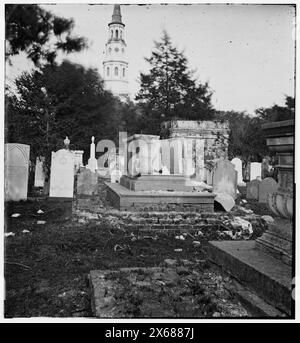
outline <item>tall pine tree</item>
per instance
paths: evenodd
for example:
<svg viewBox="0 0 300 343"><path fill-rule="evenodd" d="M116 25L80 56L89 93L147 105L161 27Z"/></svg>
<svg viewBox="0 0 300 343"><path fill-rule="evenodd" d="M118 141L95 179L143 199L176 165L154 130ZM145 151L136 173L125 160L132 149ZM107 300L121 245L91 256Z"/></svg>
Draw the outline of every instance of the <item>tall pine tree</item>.
<svg viewBox="0 0 300 343"><path fill-rule="evenodd" d="M140 73L140 90L136 97L144 112L148 118L157 122L170 119L186 119L197 120L212 119L214 111L211 102L211 93L207 83L203 84L199 84L193 76L193 72L188 67L188 62L183 53L173 46L170 38L165 31L160 42L155 42L155 48L152 52L151 57L145 59L150 65L150 70L148 74Z"/></svg>

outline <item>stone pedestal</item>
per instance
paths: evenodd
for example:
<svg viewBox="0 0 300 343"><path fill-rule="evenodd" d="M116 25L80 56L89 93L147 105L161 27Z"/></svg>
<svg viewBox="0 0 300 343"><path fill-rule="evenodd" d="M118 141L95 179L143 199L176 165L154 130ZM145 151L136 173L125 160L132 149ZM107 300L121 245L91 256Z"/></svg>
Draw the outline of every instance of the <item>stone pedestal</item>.
<svg viewBox="0 0 300 343"><path fill-rule="evenodd" d="M274 223L268 225L268 228L264 234L255 241L246 241L248 242L237 241L209 242L209 247L208 251L211 259L217 264L221 266L224 270L240 280L248 288L261 298L260 304L264 302L285 313L289 316L293 316L292 281L294 276L292 269L293 245L294 241L293 212L293 190L294 186L293 171L294 129L294 120L264 124L263 129L266 134L267 144L269 148L277 153L279 161L278 167L279 185L278 190L267 196L267 203L275 217Z"/></svg>
<svg viewBox="0 0 300 343"><path fill-rule="evenodd" d="M275 151L278 157L278 182L279 186L277 191L267 196L267 205L276 217L274 224L269 225L268 229L256 242L257 248L264 250L281 259L284 263L291 264L293 253L293 222L292 224L293 213L294 163L294 120L285 121L265 124L263 128L266 134L267 144L271 150Z"/></svg>

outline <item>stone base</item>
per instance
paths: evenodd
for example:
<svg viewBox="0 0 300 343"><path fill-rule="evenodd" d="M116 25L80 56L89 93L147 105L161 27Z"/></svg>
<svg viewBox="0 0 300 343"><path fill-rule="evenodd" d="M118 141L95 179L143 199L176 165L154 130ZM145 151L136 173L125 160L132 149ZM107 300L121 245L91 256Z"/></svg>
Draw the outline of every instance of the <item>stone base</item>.
<svg viewBox="0 0 300 343"><path fill-rule="evenodd" d="M110 205L120 210L137 211L146 209L155 211L164 210L166 211L171 210L184 210L183 207L191 211L193 210L209 212L214 212L214 202L215 194L204 192L181 192L177 191L173 192L163 191L134 191L126 188L119 184L105 183L107 188L107 199Z"/></svg>
<svg viewBox="0 0 300 343"><path fill-rule="evenodd" d="M228 273L239 280L239 282L254 292L268 303L291 316L293 312L294 305L292 299L292 268L269 254L256 248L256 241L224 241L220 242L214 241L210 241L208 252L211 260L220 266Z"/></svg>
<svg viewBox="0 0 300 343"><path fill-rule="evenodd" d="M133 191L160 191L158 190L165 191L187 191L191 190L191 187L186 185L186 177L182 175L141 175L140 177L134 178L130 177L126 175L123 175L120 180L120 184L126 188Z"/></svg>
<svg viewBox="0 0 300 343"><path fill-rule="evenodd" d="M284 219L276 219L275 223L269 224L268 229L263 235L256 240L256 248L270 254L276 258L281 260L285 263L292 265L293 249L293 225L291 221Z"/></svg>

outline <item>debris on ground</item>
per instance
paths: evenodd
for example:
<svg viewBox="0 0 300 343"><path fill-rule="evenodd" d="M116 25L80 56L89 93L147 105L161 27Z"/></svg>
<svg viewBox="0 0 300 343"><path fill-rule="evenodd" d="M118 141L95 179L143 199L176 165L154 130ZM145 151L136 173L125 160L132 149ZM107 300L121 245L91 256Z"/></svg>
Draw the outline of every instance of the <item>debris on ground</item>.
<svg viewBox="0 0 300 343"><path fill-rule="evenodd" d="M263 220L267 223L270 224L270 223L274 223L274 218L272 216L266 215L264 215L260 218Z"/></svg>
<svg viewBox="0 0 300 343"><path fill-rule="evenodd" d="M40 209L36 212L39 214L45 213L44 212L44 211Z"/></svg>
<svg viewBox="0 0 300 343"><path fill-rule="evenodd" d="M22 215L19 213L15 213L11 215L11 217L16 218Z"/></svg>
<svg viewBox="0 0 300 343"><path fill-rule="evenodd" d="M37 223L38 225L42 225L46 224L46 221L40 220L38 220Z"/></svg>
<svg viewBox="0 0 300 343"><path fill-rule="evenodd" d="M15 236L15 233L11 232L5 232L4 236L5 234L5 237Z"/></svg>

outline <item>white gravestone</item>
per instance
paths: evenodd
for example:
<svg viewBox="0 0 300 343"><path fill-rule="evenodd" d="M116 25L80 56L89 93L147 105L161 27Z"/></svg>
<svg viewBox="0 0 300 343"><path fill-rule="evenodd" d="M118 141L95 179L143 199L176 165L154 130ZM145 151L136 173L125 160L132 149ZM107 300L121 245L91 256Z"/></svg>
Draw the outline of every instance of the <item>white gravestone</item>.
<svg viewBox="0 0 300 343"><path fill-rule="evenodd" d="M66 149L62 149L56 152L52 152L51 166L50 183L50 192L49 196L54 197L73 198L74 178L74 170L75 166L74 161L74 154Z"/></svg>
<svg viewBox="0 0 300 343"><path fill-rule="evenodd" d="M45 159L44 157L37 157L36 159L35 172L34 187L44 187L45 180L45 176L43 168Z"/></svg>
<svg viewBox="0 0 300 343"><path fill-rule="evenodd" d="M95 138L93 135L91 139L92 142L90 146L90 157L88 161L88 165L85 167L93 172L97 171L98 167L98 163L96 158L95 157L95 144L94 142Z"/></svg>
<svg viewBox="0 0 300 343"><path fill-rule="evenodd" d="M220 160L216 165L213 172L213 193L224 193L229 195L234 199L236 198L237 182L237 173L235 169L233 164L230 161L226 160Z"/></svg>
<svg viewBox="0 0 300 343"><path fill-rule="evenodd" d="M30 147L29 145L14 143L6 143L5 146L5 200L14 200L12 201L27 200L28 182L28 175L29 161Z"/></svg>
<svg viewBox="0 0 300 343"><path fill-rule="evenodd" d="M242 160L238 158L235 158L231 160L231 163L233 163L235 167L235 169L237 172L237 184L240 185L238 184L243 184L244 182L243 183L242 166Z"/></svg>
<svg viewBox="0 0 300 343"><path fill-rule="evenodd" d="M257 162L253 162L252 164L251 162L250 169L250 181L254 180L258 178L261 178L261 163Z"/></svg>

